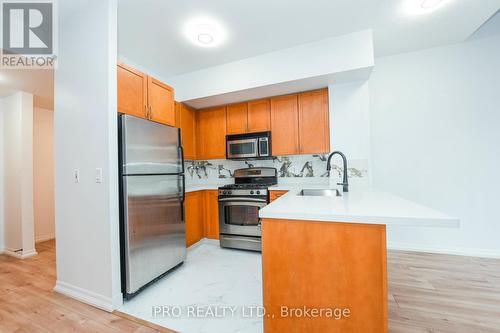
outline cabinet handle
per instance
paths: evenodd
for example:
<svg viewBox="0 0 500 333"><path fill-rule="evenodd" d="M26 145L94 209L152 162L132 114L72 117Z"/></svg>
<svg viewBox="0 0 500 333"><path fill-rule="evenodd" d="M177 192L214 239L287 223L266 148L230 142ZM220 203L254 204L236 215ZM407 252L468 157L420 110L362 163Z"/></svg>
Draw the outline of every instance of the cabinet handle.
<svg viewBox="0 0 500 333"><path fill-rule="evenodd" d="M152 108L150 104L148 108L149 110L148 115L148 119L151 119L152 112Z"/></svg>

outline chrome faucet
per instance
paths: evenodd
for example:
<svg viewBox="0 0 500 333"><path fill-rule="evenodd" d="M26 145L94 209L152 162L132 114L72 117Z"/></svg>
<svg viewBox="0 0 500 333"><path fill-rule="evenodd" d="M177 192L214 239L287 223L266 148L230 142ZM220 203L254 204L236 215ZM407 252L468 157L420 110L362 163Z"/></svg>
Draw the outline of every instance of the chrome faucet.
<svg viewBox="0 0 500 333"><path fill-rule="evenodd" d="M343 192L349 192L348 187L349 187L348 183L347 166L347 161L346 157L342 152L338 151L333 151L329 156L327 162L327 171L330 172L331 168L331 160L333 156L337 154L340 155L343 161L343 182L341 183L336 184L338 185L343 185Z"/></svg>

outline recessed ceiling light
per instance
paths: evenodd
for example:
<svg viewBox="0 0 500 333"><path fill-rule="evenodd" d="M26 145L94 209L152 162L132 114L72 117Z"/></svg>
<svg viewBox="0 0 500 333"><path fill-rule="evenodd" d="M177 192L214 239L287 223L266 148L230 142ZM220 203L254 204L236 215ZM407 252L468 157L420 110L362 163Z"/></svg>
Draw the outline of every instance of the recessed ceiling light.
<svg viewBox="0 0 500 333"><path fill-rule="evenodd" d="M215 47L220 45L224 42L226 38L226 34L225 30L220 23L210 18L205 17L203 18L195 18L188 21L185 27L184 31L187 38L193 43L198 46L203 47Z"/></svg>
<svg viewBox="0 0 500 333"><path fill-rule="evenodd" d="M404 3L404 10L407 14L414 15L419 15L428 14L442 8L452 0L406 0L402 3Z"/></svg>

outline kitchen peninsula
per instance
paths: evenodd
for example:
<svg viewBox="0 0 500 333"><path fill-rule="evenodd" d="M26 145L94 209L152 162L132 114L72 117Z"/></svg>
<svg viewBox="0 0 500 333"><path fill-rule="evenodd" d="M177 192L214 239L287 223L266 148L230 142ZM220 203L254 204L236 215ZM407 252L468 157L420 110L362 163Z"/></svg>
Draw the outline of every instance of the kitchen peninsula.
<svg viewBox="0 0 500 333"><path fill-rule="evenodd" d="M390 194L374 190L347 192L343 196L329 195L308 195L297 188L290 191L261 210L258 214L262 221L263 289L264 305L268 314L264 319L265 332L370 332L379 333L388 331L386 247L386 226L459 227L459 221L434 210ZM310 313L319 313L325 309L347 310L348 315L336 317L324 316L310 317ZM302 309L301 315L290 316L289 308Z"/></svg>

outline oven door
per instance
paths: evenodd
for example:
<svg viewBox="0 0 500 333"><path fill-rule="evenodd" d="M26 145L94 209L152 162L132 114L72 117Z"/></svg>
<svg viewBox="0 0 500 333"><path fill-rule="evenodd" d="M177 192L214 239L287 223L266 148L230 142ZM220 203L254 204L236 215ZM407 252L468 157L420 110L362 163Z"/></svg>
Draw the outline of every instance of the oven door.
<svg viewBox="0 0 500 333"><path fill-rule="evenodd" d="M227 158L231 158L235 159L242 158L253 158L258 157L258 138L250 139L235 140L227 141Z"/></svg>
<svg viewBox="0 0 500 333"><path fill-rule="evenodd" d="M259 216L259 210L267 205L267 201L265 199L251 198L225 198L219 199L219 228L221 234L239 235L246 236L261 236L261 232Z"/></svg>

